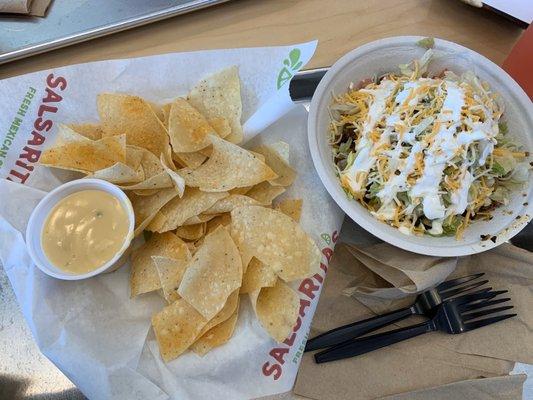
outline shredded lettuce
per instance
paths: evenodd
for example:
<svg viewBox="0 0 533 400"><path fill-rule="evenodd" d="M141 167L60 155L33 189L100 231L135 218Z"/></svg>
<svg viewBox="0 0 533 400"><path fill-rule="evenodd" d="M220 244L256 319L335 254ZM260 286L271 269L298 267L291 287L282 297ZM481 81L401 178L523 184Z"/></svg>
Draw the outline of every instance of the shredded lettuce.
<svg viewBox="0 0 533 400"><path fill-rule="evenodd" d="M369 198L373 198L377 196L377 193L384 187L377 182L373 182L370 186L368 190L368 196Z"/></svg>
<svg viewBox="0 0 533 400"><path fill-rule="evenodd" d="M348 198L348 199L353 200L354 200L354 196L353 195L350 191L350 190L344 187L342 187L343 190Z"/></svg>
<svg viewBox="0 0 533 400"><path fill-rule="evenodd" d="M430 37L426 37L426 38L420 40L415 43L420 47L427 49L433 48L435 44L434 38Z"/></svg>
<svg viewBox="0 0 533 400"><path fill-rule="evenodd" d="M350 152L347 157L347 161L345 169L347 169L351 167L355 159L355 154L354 152Z"/></svg>
<svg viewBox="0 0 533 400"><path fill-rule="evenodd" d="M352 139L351 137L345 142L340 144L339 148L338 149L338 153L345 155L345 156L349 154L350 148L352 144Z"/></svg>
<svg viewBox="0 0 533 400"><path fill-rule="evenodd" d="M398 192L397 195L396 194L398 200L405 204L410 204L410 199L408 194L409 193L405 191L403 192Z"/></svg>
<svg viewBox="0 0 533 400"><path fill-rule="evenodd" d="M363 129L372 100L368 90L360 92L356 89L335 99L332 128L335 163L339 171L352 169L356 155L353 144L364 134L372 139L376 151L378 162L371 161L366 171L364 185L366 189L363 198L360 193L352 195L391 225L408 229L417 234L426 234L442 236L455 234L460 237L472 219L485 218L494 207L509 204L511 195L528 180L531 168L529 155L509 133L509 128L505 120L500 120L505 109L497 100L497 94L491 91L489 84L482 81L472 72L466 72L459 75L447 70L437 76L427 73L428 65L435 54L433 48L436 42L431 38L424 38L416 43L426 50L421 58L399 66L402 75L392 72L380 77L397 83L396 95L409 82L416 82L427 75L431 80L429 86L414 84L424 88L408 94L415 99L415 105L409 103L406 111L398 110L399 104L388 100L383 119L376 126L375 132ZM466 107L461 115L460 127L455 130L462 132L476 132L476 138L452 152L445 154L445 165L438 187L442 203L450 214L462 213L438 220L436 225L424 213L421 196L410 197L411 189L426 173L426 165L432 133L438 121L443 100L443 87L453 86L450 82L464 89ZM411 165L412 171L397 192L393 200L382 201L378 195L383 188L405 165ZM466 187L468 191L466 210L453 207L454 203L463 204ZM385 145L379 148L384 142L375 137L376 133L383 135L386 129L389 133ZM423 146L416 151L423 156L407 159L421 141ZM398 118L402 120L402 130L396 126ZM381 79L377 81L373 78L374 85L381 85ZM395 211L388 214L384 212L392 207ZM391 120L385 119L385 114L390 114ZM442 148L449 148L443 143Z"/></svg>
<svg viewBox="0 0 533 400"><path fill-rule="evenodd" d="M448 207L452 204L451 200L451 196L450 193L446 193L442 195L442 199L445 206Z"/></svg>
<svg viewBox="0 0 533 400"><path fill-rule="evenodd" d="M523 183L528 181L529 177L529 172L530 168L529 164L525 163L526 162L522 162L517 164L512 173L512 176L511 181L515 183Z"/></svg>
<svg viewBox="0 0 533 400"><path fill-rule="evenodd" d="M490 196L490 199L496 202L501 204L506 205L509 203L509 193L507 189L506 188L502 186L498 186L492 193Z"/></svg>
<svg viewBox="0 0 533 400"><path fill-rule="evenodd" d="M457 230L461 224L463 220L463 217L459 215L452 215L444 220L442 228L443 228L443 235L447 236L451 236L456 234Z"/></svg>
<svg viewBox="0 0 533 400"><path fill-rule="evenodd" d="M415 61L418 63L418 74L413 78L418 78L427 72L428 66L434 55L433 49L429 48L423 55L420 60L416 60L410 63L406 64L399 64L399 68L402 75L412 77L415 71L413 68L415 68Z"/></svg>
<svg viewBox="0 0 533 400"><path fill-rule="evenodd" d="M517 165L517 159L513 156L512 152L506 149L500 149L502 155L494 156L494 160L493 171L495 171L495 167L496 165L497 175L501 177L505 175L514 170Z"/></svg>
<svg viewBox="0 0 533 400"><path fill-rule="evenodd" d="M508 132L508 126L506 122L504 121L499 121L498 125L499 131L502 135L506 135Z"/></svg>
<svg viewBox="0 0 533 400"><path fill-rule="evenodd" d="M505 175L506 173L504 167L496 161L495 160L492 167L492 171L496 176L501 177Z"/></svg>

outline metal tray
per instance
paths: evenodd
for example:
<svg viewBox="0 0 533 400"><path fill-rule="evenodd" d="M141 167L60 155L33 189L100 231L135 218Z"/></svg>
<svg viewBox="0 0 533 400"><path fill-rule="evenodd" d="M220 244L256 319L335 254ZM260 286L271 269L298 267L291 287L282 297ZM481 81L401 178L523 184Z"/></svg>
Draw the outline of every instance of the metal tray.
<svg viewBox="0 0 533 400"><path fill-rule="evenodd" d="M0 16L0 64L47 51L153 22L228 1L228 0L53 0L45 18L11 15L4 14Z"/></svg>

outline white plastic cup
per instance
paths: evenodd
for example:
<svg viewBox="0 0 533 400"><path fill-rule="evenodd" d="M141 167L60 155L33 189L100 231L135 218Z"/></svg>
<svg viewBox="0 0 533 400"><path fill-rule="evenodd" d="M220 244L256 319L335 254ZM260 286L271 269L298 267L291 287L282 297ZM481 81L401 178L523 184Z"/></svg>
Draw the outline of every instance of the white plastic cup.
<svg viewBox="0 0 533 400"><path fill-rule="evenodd" d="M26 244L28 252L36 265L42 272L52 277L64 280L82 280L119 267L126 261L127 251L133 238L135 219L133 208L129 199L121 189L109 182L98 179L78 179L64 184L49 192L39 203L32 213L29 220L26 231ZM127 235L121 248L112 259L100 267L92 271L82 274L74 274L61 270L50 262L43 251L41 240L42 234L47 217L58 202L69 195L84 190L99 190L110 194L119 200L122 206L126 212L129 220L129 226Z"/></svg>

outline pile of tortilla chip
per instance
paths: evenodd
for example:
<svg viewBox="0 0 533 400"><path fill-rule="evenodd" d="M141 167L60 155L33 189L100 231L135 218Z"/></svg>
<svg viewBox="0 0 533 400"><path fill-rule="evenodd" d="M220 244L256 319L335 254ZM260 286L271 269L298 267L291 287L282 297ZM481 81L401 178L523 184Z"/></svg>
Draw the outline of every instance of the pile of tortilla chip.
<svg viewBox="0 0 533 400"><path fill-rule="evenodd" d="M232 67L202 80L186 95L160 107L139 97L123 94L100 94L97 101L100 124L61 125L54 146L43 153L40 162L47 166L78 171L89 177L103 179L118 185L129 195L135 214L135 235L145 232L146 242L132 253L130 284L132 297L156 290L169 304L151 318L162 357L167 362L189 349L201 356L230 340L237 322L241 296L248 297L262 326L279 343L288 337L298 317L299 297L288 283L305 278L316 272L322 257L317 246L298 224L302 206L302 199L274 200L294 182L296 174L289 164L288 144L281 142L248 150L237 145L242 141L240 82L237 69Z"/></svg>

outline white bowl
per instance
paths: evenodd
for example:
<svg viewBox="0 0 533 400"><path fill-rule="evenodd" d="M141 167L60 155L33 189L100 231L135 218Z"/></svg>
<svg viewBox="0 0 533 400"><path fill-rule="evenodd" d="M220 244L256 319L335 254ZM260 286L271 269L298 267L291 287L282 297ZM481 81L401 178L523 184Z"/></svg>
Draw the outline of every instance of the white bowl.
<svg viewBox="0 0 533 400"><path fill-rule="evenodd" d="M30 217L26 231L26 246L31 257L39 269L48 275L58 279L69 280L79 280L88 278L118 267L126 261L126 252L130 245L133 236L135 221L134 213L130 200L122 190L109 182L97 179L78 179L62 185L47 194L39 203L32 213ZM62 270L53 265L48 259L44 253L41 243L42 230L47 217L52 209L60 200L73 193L84 190L90 190L90 189L103 191L109 193L119 200L126 211L128 216L129 222L128 234L121 248L112 259L100 267L87 273L81 274L72 274Z"/></svg>
<svg viewBox="0 0 533 400"><path fill-rule="evenodd" d="M439 237L406 235L373 217L367 210L356 201L348 199L341 187L335 173L331 150L328 140L328 126L330 121L327 109L333 93L339 94L345 92L351 82L357 83L363 79L393 71L398 71L398 64L407 63L422 56L425 50L415 44L423 37L411 36L403 36L384 39L369 43L350 52L337 61L329 70L319 84L311 102L308 124L308 136L311 153L316 170L329 193L346 214L362 227L382 240L403 249L422 254L438 256L458 256L478 253L494 247L506 241L519 232L530 221L533 208L533 174L530 174L528 187L513 194L510 204L493 211L494 218L490 221L476 221L466 229L463 239L458 240L453 237ZM444 40L436 39L434 48L436 55L430 64L429 73L438 73L446 68L459 74L468 70L472 71L484 81L488 82L493 90L501 95L501 101L505 107L504 118L508 123L510 135L522 144L525 149L533 153L533 106L529 98L514 80L498 66L479 54L467 48ZM481 240L482 235L496 236L495 240Z"/></svg>

